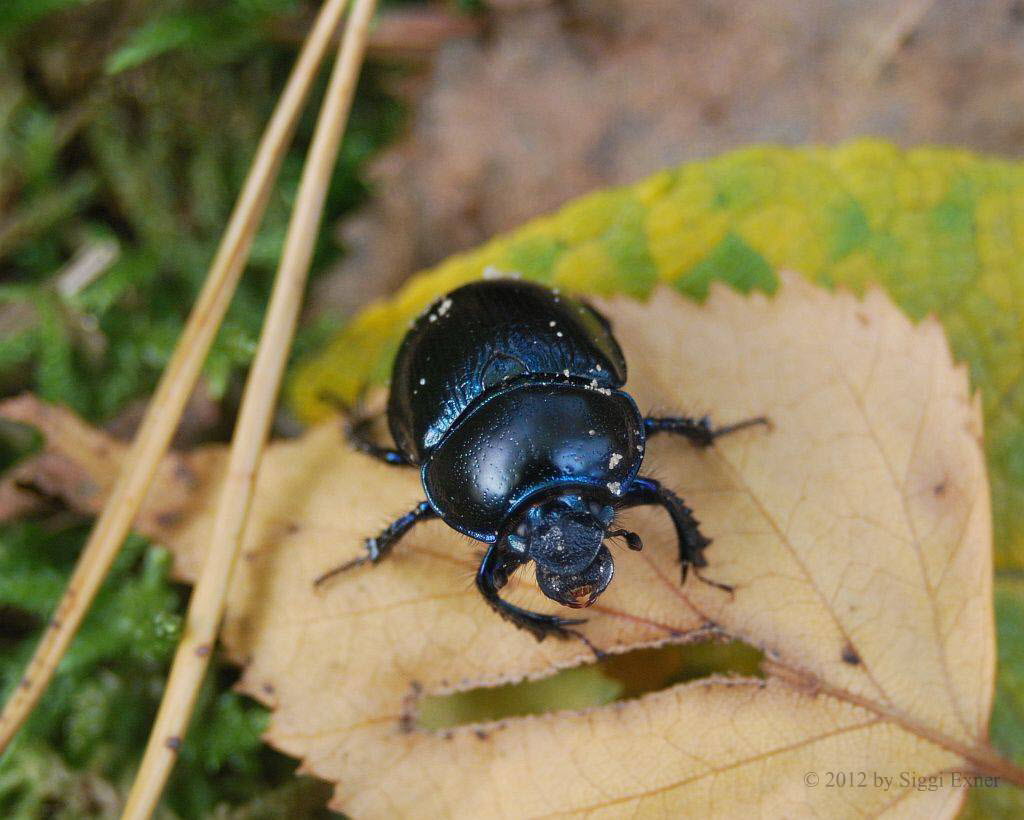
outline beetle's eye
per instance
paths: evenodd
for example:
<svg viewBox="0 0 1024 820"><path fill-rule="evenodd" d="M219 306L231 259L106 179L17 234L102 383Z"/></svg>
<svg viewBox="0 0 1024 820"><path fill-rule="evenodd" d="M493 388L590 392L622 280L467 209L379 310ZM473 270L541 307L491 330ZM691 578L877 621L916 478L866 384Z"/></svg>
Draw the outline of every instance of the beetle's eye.
<svg viewBox="0 0 1024 820"><path fill-rule="evenodd" d="M602 544L593 562L581 571L564 573L553 571L537 564L536 573L539 586L546 596L563 605L575 608L582 608L591 605L611 582L614 572L614 562L608 549Z"/></svg>
<svg viewBox="0 0 1024 820"><path fill-rule="evenodd" d="M606 528L610 526L615 516L615 512L613 507L600 504L596 502L591 502L588 507L594 517L602 523Z"/></svg>

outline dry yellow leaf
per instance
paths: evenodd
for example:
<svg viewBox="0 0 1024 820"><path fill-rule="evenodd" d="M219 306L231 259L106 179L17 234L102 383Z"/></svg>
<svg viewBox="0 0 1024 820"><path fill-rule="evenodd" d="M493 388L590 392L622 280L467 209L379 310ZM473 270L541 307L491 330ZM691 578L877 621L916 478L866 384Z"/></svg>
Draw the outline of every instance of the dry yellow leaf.
<svg viewBox="0 0 1024 820"><path fill-rule="evenodd" d="M669 520L653 509L625 512L625 525L644 535L645 551L620 555L615 580L590 613L586 636L605 651L621 651L715 629L764 649L768 679L704 679L610 706L431 732L414 725L418 697L547 674L592 659L582 643L549 640L539 644L491 613L471 584L478 549L438 521L416 528L383 564L350 572L315 591L311 582L320 572L361 553L361 539L422 498L417 473L383 466L346 448L335 422L269 448L261 467L244 553L230 598L223 639L233 657L247 665L240 687L275 708L267 741L304 761L302 768L337 784L333 806L357 818L407 816L741 816L954 815L966 791L953 783L953 770L998 769L985 742L994 678L990 508L981 447L981 410L934 320L912 325L879 290L859 300L787 276L774 299L716 288L702 307L662 289L645 305L625 298L604 303L628 358L630 390L643 410L709 413L720 424L764 413L774 428L744 430L703 451L661 436L649 444L646 468L686 498L713 539L706 575L736 587L732 597L692 578L681 588ZM208 451L187 506L176 505L181 470L163 470L139 526L175 549L180 571L194 577L209 535L219 465ZM551 609L526 577L509 594L518 603ZM837 772L853 773L857 785L828 785Z"/></svg>

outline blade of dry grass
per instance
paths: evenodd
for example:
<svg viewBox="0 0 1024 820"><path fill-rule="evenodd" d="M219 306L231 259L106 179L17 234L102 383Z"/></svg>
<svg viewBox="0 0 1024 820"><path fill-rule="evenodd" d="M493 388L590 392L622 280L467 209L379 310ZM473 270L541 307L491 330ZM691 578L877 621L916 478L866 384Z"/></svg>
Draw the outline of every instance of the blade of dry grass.
<svg viewBox="0 0 1024 820"><path fill-rule="evenodd" d="M175 761L208 663L223 613L231 573L243 534L256 476L292 340L332 170L340 147L365 49L376 0L355 0L318 121L296 200L257 353L246 385L230 452L226 476L217 507L210 550L191 599L182 638L177 649L168 684L123 816L127 818L148 818L152 814Z"/></svg>
<svg viewBox="0 0 1024 820"><path fill-rule="evenodd" d="M326 0L262 138L249 173L203 287L168 366L151 401L111 495L87 541L67 587L19 685L0 712L0 753L4 750L37 703L83 619L126 535L150 484L159 461L165 453L247 261L254 236L304 102L344 10L346 0Z"/></svg>

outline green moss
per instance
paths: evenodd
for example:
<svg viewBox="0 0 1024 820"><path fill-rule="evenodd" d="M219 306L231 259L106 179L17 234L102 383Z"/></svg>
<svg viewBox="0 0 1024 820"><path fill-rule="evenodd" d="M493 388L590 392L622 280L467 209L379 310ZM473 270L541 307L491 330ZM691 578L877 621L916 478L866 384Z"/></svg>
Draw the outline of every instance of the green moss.
<svg viewBox="0 0 1024 820"><path fill-rule="evenodd" d="M116 801L130 783L157 708L170 663L180 635L184 590L168 581L169 555L133 535L123 549L51 685L29 721L0 760L0 817L84 817L104 814L104 802ZM165 811L180 817L207 817L218 808L244 804L258 794L292 779L294 763L266 748L260 739L268 718L264 708L228 690L238 673L218 661L202 687L194 718L164 802ZM36 523L21 523L0 530L0 697L6 698L18 684L29 655L65 585L86 525L55 530Z"/></svg>
<svg viewBox="0 0 1024 820"><path fill-rule="evenodd" d="M0 396L30 389L95 421L108 420L151 391L171 354L216 248L262 131L297 52L295 46L272 37L283 15L307 10L295 0L151 0L5 0L0 3L0 281ZM167 555L132 538L35 715L0 762L0 816L21 818L113 816L137 765L160 697L184 609L184 592L166 579ZM293 777L294 763L268 750L259 740L267 712L229 690L238 673L216 660L200 699L197 718L163 802L161 817L253 816L304 817L322 814L327 794L321 784ZM0 688L4 697L17 682L89 529L60 510L32 523L0 526ZM222 401L228 418L241 377L252 358L323 85L322 77L299 126L238 292L205 366L206 393ZM380 90L379 71L371 68L361 82L316 246L312 276L330 268L341 253L330 233L339 216L363 201L367 190L360 175L368 158L396 132L402 109ZM56 287L60 270L79 253L107 245L119 254L91 283L71 294ZM296 351L307 350L338 324L328 319L300 330ZM0 429L0 468L5 468L28 448Z"/></svg>
<svg viewBox="0 0 1024 820"><path fill-rule="evenodd" d="M0 344L0 387L31 385L49 399L67 404L92 421L108 419L134 398L150 393L170 356L215 250L256 146L294 56L294 48L267 38L280 16L297 10L295 0L236 0L211 4L201 0L159 0L150 4L51 2L2 6L0 26L0 275L15 277L21 286L0 291L0 311L13 308L27 312L15 345ZM215 399L226 395L252 358L314 120L319 88L302 120L256 240L253 256L205 367L209 391ZM361 84L330 189L324 223L315 251L312 277L331 266L340 252L329 231L339 215L363 201L366 191L360 172L368 157L395 132L402 112L382 91L372 70ZM70 295L57 290L55 275L77 252L112 242L119 258L87 286Z"/></svg>

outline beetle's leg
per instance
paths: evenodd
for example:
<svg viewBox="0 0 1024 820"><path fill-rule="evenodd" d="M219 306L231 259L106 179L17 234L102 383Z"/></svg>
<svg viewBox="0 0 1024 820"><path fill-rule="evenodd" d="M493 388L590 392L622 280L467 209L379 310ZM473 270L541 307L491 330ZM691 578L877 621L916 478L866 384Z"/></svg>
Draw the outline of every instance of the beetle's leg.
<svg viewBox="0 0 1024 820"><path fill-rule="evenodd" d="M416 466L399 450L382 446L373 441L369 431L373 421L369 418L356 418L350 417L346 419L345 428L346 437L352 446L357 450L389 465L402 467L411 466Z"/></svg>
<svg viewBox="0 0 1024 820"><path fill-rule="evenodd" d="M589 645L588 641L577 631L567 628L584 623L587 619L568 619L557 616L532 612L511 604L500 597L499 592L507 583L511 574L527 559L506 550L499 545L491 545L481 562L476 578L477 587L487 602L501 617L517 626L530 632L540 641L550 634L563 639L572 637L581 638Z"/></svg>
<svg viewBox="0 0 1024 820"><path fill-rule="evenodd" d="M409 512L395 520L377 536L365 539L366 555L351 560L322 574L314 580L314 586L318 586L333 576L369 562L377 563L385 558L400 539L418 523L439 517L427 501L421 501Z"/></svg>
<svg viewBox="0 0 1024 820"><path fill-rule="evenodd" d="M380 445L373 441L370 429L374 419L361 416L346 401L336 394L328 391L323 391L318 395L321 400L335 407L344 417L344 430L346 438L354 449L392 466L415 466L401 451Z"/></svg>
<svg viewBox="0 0 1024 820"><path fill-rule="evenodd" d="M638 476L630 485L623 499L625 507L648 505L659 505L665 508L669 515L677 532L679 555L681 566L681 581L684 582L691 567L698 578L709 585L731 592L732 587L704 578L697 570L708 565L703 552L712 541L701 533L697 519L679 496L653 478Z"/></svg>
<svg viewBox="0 0 1024 820"><path fill-rule="evenodd" d="M640 552L643 548L643 544L638 534L622 529L615 530L608 530L605 534L606 538L622 537L626 542L629 549Z"/></svg>
<svg viewBox="0 0 1024 820"><path fill-rule="evenodd" d="M699 419L682 416L657 418L648 417L643 420L647 437L663 431L681 435L697 446L704 447L712 445L717 438L756 425L771 425L766 416L759 416L717 428L712 427L709 417L705 416Z"/></svg>

